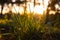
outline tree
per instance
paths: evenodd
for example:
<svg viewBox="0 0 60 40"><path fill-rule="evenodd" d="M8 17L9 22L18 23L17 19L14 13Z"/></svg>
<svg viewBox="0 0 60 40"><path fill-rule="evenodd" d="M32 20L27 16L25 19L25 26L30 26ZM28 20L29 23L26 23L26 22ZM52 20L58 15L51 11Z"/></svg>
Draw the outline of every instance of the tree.
<svg viewBox="0 0 60 40"><path fill-rule="evenodd" d="M55 3L56 5L59 1L60 3L60 0L51 0L51 3L48 4L48 7L51 7L51 10L55 10ZM47 8L46 18L46 22L44 23L48 23L49 21L49 9Z"/></svg>

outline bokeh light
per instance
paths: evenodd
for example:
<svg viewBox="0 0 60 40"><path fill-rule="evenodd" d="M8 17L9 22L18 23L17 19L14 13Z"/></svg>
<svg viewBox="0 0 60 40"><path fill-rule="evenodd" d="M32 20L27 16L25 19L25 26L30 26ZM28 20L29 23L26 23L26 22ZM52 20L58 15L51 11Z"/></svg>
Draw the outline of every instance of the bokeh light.
<svg viewBox="0 0 60 40"><path fill-rule="evenodd" d="M51 14L55 14L56 12L52 10L48 13Z"/></svg>
<svg viewBox="0 0 60 40"><path fill-rule="evenodd" d="M3 14L8 13L9 13L10 10L9 9L6 3L4 6L4 8L2 12Z"/></svg>
<svg viewBox="0 0 60 40"><path fill-rule="evenodd" d="M55 8L58 9L59 7L59 5L57 4L55 4Z"/></svg>
<svg viewBox="0 0 60 40"><path fill-rule="evenodd" d="M15 2L17 0L12 0L12 2Z"/></svg>
<svg viewBox="0 0 60 40"><path fill-rule="evenodd" d="M35 4L34 5L34 0L27 0L26 7L26 13L29 14L31 13L36 14L43 14L47 9L47 8L52 11L50 6L49 8L48 5L50 1L51 0L35 0ZM18 13L23 14L24 13L25 5L24 3L22 4L17 5L19 4L13 4L9 3L7 6L7 4L5 5L3 10L3 14L7 13L11 11L12 13L16 13L17 14ZM57 4L56 3L55 8L60 10L60 6ZM12 2L15 2L17 0L12 0ZM0 6L0 14L1 12L1 4ZM20 0L22 1L24 0Z"/></svg>

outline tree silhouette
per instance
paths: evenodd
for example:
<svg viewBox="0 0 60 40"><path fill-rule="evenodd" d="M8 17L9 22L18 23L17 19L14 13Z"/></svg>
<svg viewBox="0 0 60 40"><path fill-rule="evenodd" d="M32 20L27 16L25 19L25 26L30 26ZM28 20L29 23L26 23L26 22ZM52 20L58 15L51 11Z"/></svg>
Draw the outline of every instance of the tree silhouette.
<svg viewBox="0 0 60 40"><path fill-rule="evenodd" d="M49 6L53 9L51 10L55 10L55 3L56 5L59 1L60 3L60 0L51 0L51 3L47 6Z"/></svg>
<svg viewBox="0 0 60 40"><path fill-rule="evenodd" d="M56 5L59 1L60 3L60 0L51 0L51 3L49 3L48 7L51 7L51 10L55 10L55 3ZM46 18L46 22L44 23L48 23L49 21L49 9L47 9Z"/></svg>

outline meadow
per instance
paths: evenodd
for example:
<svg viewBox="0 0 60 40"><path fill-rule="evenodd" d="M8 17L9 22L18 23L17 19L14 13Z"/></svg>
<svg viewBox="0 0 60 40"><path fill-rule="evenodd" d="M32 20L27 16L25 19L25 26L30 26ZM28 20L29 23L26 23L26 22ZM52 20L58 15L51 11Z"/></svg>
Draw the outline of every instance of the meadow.
<svg viewBox="0 0 60 40"><path fill-rule="evenodd" d="M59 21L60 19L59 18L60 18L59 16L60 16L60 14L58 15L55 14L54 16L53 14L49 15L49 20L50 20L50 22L48 21L48 23L45 23L46 21L45 19L47 18L44 16L43 15L38 15L38 14L34 15L33 14L24 14L24 15L21 15L19 13L18 14L11 13L11 14L4 14L4 15L0 15L0 40L60 40L60 21ZM55 16L56 16L56 17ZM54 19L55 18L55 19Z"/></svg>

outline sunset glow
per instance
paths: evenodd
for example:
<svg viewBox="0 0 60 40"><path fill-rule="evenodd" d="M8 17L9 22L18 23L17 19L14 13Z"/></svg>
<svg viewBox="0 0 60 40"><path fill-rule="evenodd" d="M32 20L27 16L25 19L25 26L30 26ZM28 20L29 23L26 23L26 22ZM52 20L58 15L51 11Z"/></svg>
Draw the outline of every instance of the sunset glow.
<svg viewBox="0 0 60 40"><path fill-rule="evenodd" d="M40 5L36 5L34 9L34 13L40 14L44 14L43 13L44 10L43 5L38 6Z"/></svg>
<svg viewBox="0 0 60 40"><path fill-rule="evenodd" d="M19 12L21 15L24 14L24 7L21 6L23 5L19 6L18 14Z"/></svg>
<svg viewBox="0 0 60 40"><path fill-rule="evenodd" d="M49 0L36 0L35 5L34 7L34 0L30 0L32 1L28 1L26 7L26 8L27 13L39 14L44 14L42 13L46 10L49 3L48 4ZM4 6L3 13L8 13L10 11L13 13L17 13L15 14L20 13L20 14L24 13L24 8L25 6L20 4L20 6L16 5L18 4L13 4L13 6L12 6L11 2L9 5ZM15 0L11 0L14 2L15 2ZM0 10L1 10L1 9L0 8ZM33 13L33 12L34 12L35 13Z"/></svg>
<svg viewBox="0 0 60 40"><path fill-rule="evenodd" d="M34 4L31 2L32 3L28 2L27 5L27 10L26 8L27 13L32 13L34 9Z"/></svg>

